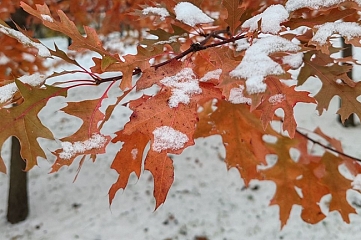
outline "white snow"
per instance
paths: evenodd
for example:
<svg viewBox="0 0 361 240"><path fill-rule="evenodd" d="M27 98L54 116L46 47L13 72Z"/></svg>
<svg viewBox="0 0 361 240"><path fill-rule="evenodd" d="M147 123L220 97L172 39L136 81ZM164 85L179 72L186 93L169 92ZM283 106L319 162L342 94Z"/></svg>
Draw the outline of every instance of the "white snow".
<svg viewBox="0 0 361 240"><path fill-rule="evenodd" d="M132 159L135 160L137 156L138 152L138 149L132 149L131 151Z"/></svg>
<svg viewBox="0 0 361 240"><path fill-rule="evenodd" d="M326 44L328 38L334 34L337 33L346 38L347 39L351 39L354 37L360 37L361 35L361 27L358 23L352 22L329 22L324 24L316 26L318 29L314 36L313 35L312 41L316 42L322 45Z"/></svg>
<svg viewBox="0 0 361 240"><path fill-rule="evenodd" d="M202 82L206 82L212 79L220 80L219 79L222 72L222 69L215 69L217 70L210 71L205 74L199 81Z"/></svg>
<svg viewBox="0 0 361 240"><path fill-rule="evenodd" d="M166 19L164 18L169 16L169 11L168 13L167 9L159 7L147 7L143 9L142 12L143 15L148 15L149 13L153 14L158 15L160 16L160 20L164 21Z"/></svg>
<svg viewBox="0 0 361 240"><path fill-rule="evenodd" d="M27 46L31 46L38 49L38 55L42 57L51 57L50 51L46 48L43 44L34 42L22 33L13 29L7 27L0 24L0 32L4 34L8 35L17 39L18 41Z"/></svg>
<svg viewBox="0 0 361 240"><path fill-rule="evenodd" d="M170 87L172 90L172 94L169 100L168 106L172 108L177 107L179 103L189 104L191 96L195 94L199 94L203 91L199 86L199 82L191 68L185 68L173 76L163 78L160 82L164 85Z"/></svg>
<svg viewBox="0 0 361 240"><path fill-rule="evenodd" d="M175 6L174 10L176 15L176 19L188 25L193 27L199 24L212 23L214 20L207 15L200 9L191 3L187 2L180 2Z"/></svg>
<svg viewBox="0 0 361 240"><path fill-rule="evenodd" d="M270 35L260 39L254 39L253 44L246 50L245 55L241 62L235 69L230 72L230 76L236 78L242 78L246 79L246 89L248 93L253 94L263 92L266 90L266 85L263 81L264 78L269 75L279 75L285 72L284 71L281 65L270 58L269 54L277 52L296 52L301 49L299 46L284 38L277 36Z"/></svg>
<svg viewBox="0 0 361 240"><path fill-rule="evenodd" d="M42 19L49 22L53 22L54 21L52 17L46 14L41 14Z"/></svg>
<svg viewBox="0 0 361 240"><path fill-rule="evenodd" d="M258 23L261 19L261 32L266 33L270 33L275 34L279 32L282 28L281 27L281 23L287 20L289 16L288 12L283 5L277 4L279 5L272 5L268 7L265 11L247 20L242 24L242 28L247 29L251 30L249 31L254 31L258 29Z"/></svg>
<svg viewBox="0 0 361 240"><path fill-rule="evenodd" d="M280 103L286 99L286 98L285 94L274 94L276 95L272 95L268 100L270 103L274 105Z"/></svg>
<svg viewBox="0 0 361 240"><path fill-rule="evenodd" d="M10 59L2 53L0 53L0 65L4 65L10 62Z"/></svg>
<svg viewBox="0 0 361 240"><path fill-rule="evenodd" d="M241 85L237 88L233 88L231 89L229 99L228 99L231 103L236 104L247 103L245 104L251 105L252 101L250 98L245 97L243 93L244 89L245 89L243 85Z"/></svg>
<svg viewBox="0 0 361 240"><path fill-rule="evenodd" d="M63 159L69 159L73 157L75 155L79 153L83 153L86 151L93 149L98 149L103 147L106 141L105 137L103 135L97 134L93 134L92 137L84 141L78 141L73 143L69 142L63 142L61 143L63 151L59 153L59 157Z"/></svg>
<svg viewBox="0 0 361 240"><path fill-rule="evenodd" d="M186 134L183 133L168 126L164 126L160 127L157 127L153 132L154 137L154 141L152 145L152 150L158 152L169 149L176 150L181 149L184 145L189 140Z"/></svg>
<svg viewBox="0 0 361 240"><path fill-rule="evenodd" d="M287 64L294 69L296 69L300 67L303 63L303 53L301 52L297 52L299 53L291 54L287 55L282 58L282 62L285 64Z"/></svg>
<svg viewBox="0 0 361 240"><path fill-rule="evenodd" d="M356 175L356 176L351 184L353 189L361 191L361 174L360 174Z"/></svg>
<svg viewBox="0 0 361 240"><path fill-rule="evenodd" d="M341 3L345 2L347 0L301 0L303 1L297 0L288 0L285 6L288 11L294 11L298 9L307 7L313 9L318 9L322 7L328 7ZM359 5L361 5L361 0L355 0L352 2L356 2Z"/></svg>
<svg viewBox="0 0 361 240"><path fill-rule="evenodd" d="M16 82L13 82L0 87L0 103L4 103L12 98L14 94L18 91L18 89L15 83ZM46 79L46 76L42 74L36 73L35 73L31 75L25 75L18 78L18 79L24 83L28 84L32 86L38 86L43 84Z"/></svg>

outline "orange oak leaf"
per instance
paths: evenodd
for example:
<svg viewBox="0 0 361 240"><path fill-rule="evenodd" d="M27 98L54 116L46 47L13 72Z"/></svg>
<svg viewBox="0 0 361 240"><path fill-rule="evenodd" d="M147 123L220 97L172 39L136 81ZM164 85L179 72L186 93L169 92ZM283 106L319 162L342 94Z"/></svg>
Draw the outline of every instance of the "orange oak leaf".
<svg viewBox="0 0 361 240"><path fill-rule="evenodd" d="M104 136L100 133L100 129L97 124L103 120L105 115L99 110L102 100L107 97L105 95L99 99L90 100L86 100L79 102L68 102L66 107L62 108L61 110L75 117L80 118L83 122L80 128L73 134L67 137L60 139L64 145L65 141L69 147L76 148L77 144L83 144L87 141L95 142L94 136L99 137L105 139L99 140L99 146L92 148L88 147L89 149L82 151L74 151L74 154L68 155L64 153L64 147L57 150L53 153L57 158L52 167L51 172L56 172L63 166L70 166L76 158L78 156L84 155L88 155L92 154L93 161L94 161L97 153L101 154L105 152L105 148L110 140L110 136ZM82 164L82 161L79 163Z"/></svg>
<svg viewBox="0 0 361 240"><path fill-rule="evenodd" d="M46 158L45 154L37 140L39 138L54 139L52 132L46 127L42 123L38 117L39 111L44 108L50 98L57 96L61 96L65 97L67 93L67 89L59 88L45 85L47 86L44 88L38 88L25 84L17 80L15 81L20 93L25 100L17 106L9 108L4 108L0 109L0 114L2 123L0 127L0 150L5 140L11 136L15 136L19 139L21 147L21 151L20 151L22 158L26 160L26 166L25 171L29 170L37 164L37 157ZM4 166L3 160L0 155L0 166ZM1 167L0 170L5 172L5 167Z"/></svg>
<svg viewBox="0 0 361 240"><path fill-rule="evenodd" d="M244 8L239 8L239 5L240 1L236 0L223 0L222 3L222 4L227 10L228 15L226 19L224 20L228 25L230 28L230 32L233 34L231 35L235 35L237 29L240 25L241 24L240 19L244 12Z"/></svg>
<svg viewBox="0 0 361 240"><path fill-rule="evenodd" d="M296 91L294 86L288 86L282 83L278 78L274 77L267 77L265 81L267 88L266 92L263 96L263 100L261 104L257 109L262 111L261 119L264 127L267 127L268 123L273 119L275 112L278 108L282 108L285 114L284 119L283 126L283 130L288 132L289 136L293 139L296 129L297 125L294 117L294 113L293 109L297 102L316 103L314 99L308 96L310 92L302 91Z"/></svg>
<svg viewBox="0 0 361 240"><path fill-rule="evenodd" d="M169 190L174 180L174 168L172 159L169 157L165 151L157 152L150 150L147 155L145 160L144 169L149 171L152 173L154 180L154 192L153 194L155 198L156 202L155 210L165 201L165 200Z"/></svg>
<svg viewBox="0 0 361 240"><path fill-rule="evenodd" d="M72 39L72 43L69 47L70 50L85 49L91 50L97 52L102 56L108 56L116 60L120 60L118 56L109 54L109 52L104 49L100 40L95 30L87 26L84 26L84 30L86 35L85 37L81 34L76 26L65 14L61 9L57 11L60 21L53 18L50 11L48 7L45 3L42 5L36 3L36 10L31 7L27 4L21 1L20 5L25 11L34 16L40 19L45 26L53 30L63 33L68 36Z"/></svg>
<svg viewBox="0 0 361 240"><path fill-rule="evenodd" d="M321 211L319 204L322 197L329 193L328 189L325 185L320 182L320 177L316 176L320 168L324 168L323 164L319 161L322 158L313 156L314 160L307 164L303 164L299 166L302 168L302 178L296 181L296 186L302 189L302 194L303 196L301 200L301 204L303 208L301 214L302 219L306 222L311 224L315 224L323 220L326 216ZM322 166L319 165L322 164Z"/></svg>
<svg viewBox="0 0 361 240"><path fill-rule="evenodd" d="M111 187L109 191L109 204L111 204L115 196L116 192L120 189L125 189L126 185L128 184L128 180L131 173L134 172L139 179L141 173L142 161L144 149L149 141L149 138L145 135L137 131L129 135L125 135L122 130L116 133L118 135L111 141L115 143L120 141L125 143L123 145L116 155L116 156L111 165L112 169L116 170L119 175L117 180Z"/></svg>
<svg viewBox="0 0 361 240"><path fill-rule="evenodd" d="M270 203L270 205L278 205L280 210L280 214L281 228L287 223L293 205L297 204L300 205L301 203L301 198L298 194L295 188L295 183L298 177L302 175L302 170L298 164L293 160L289 154L289 149L298 143L294 139L290 139L286 137L281 137L283 138L279 138L275 144L266 144L275 151L278 156L277 163L273 166L264 170L261 170L264 180L270 180L276 183L276 192L273 198Z"/></svg>
<svg viewBox="0 0 361 240"><path fill-rule="evenodd" d="M262 138L264 134L277 134L270 129L263 130L261 123L259 120L259 112L255 111L250 113L249 106L242 104L232 104L224 100L221 100L214 106L218 108L214 112L211 110L212 106L208 103L202 106L204 110L199 113L200 120L197 125L197 129L194 136L196 138L209 136L218 134L222 136L223 143L226 149L226 156L225 160L228 169L233 167L237 168L245 182L246 186L253 179L259 179L260 177L257 167L258 165L262 164L266 165L265 156L273 151L267 148Z"/></svg>
<svg viewBox="0 0 361 240"><path fill-rule="evenodd" d="M321 160L324 165L326 170L325 175L321 180L322 183L327 186L331 194L332 198L329 205L329 211L338 211L341 215L343 222L350 223L349 214L356 213L355 209L349 204L346 197L346 193L351 187L351 180L346 179L345 177L340 174L338 167L343 162L342 159L326 151Z"/></svg>

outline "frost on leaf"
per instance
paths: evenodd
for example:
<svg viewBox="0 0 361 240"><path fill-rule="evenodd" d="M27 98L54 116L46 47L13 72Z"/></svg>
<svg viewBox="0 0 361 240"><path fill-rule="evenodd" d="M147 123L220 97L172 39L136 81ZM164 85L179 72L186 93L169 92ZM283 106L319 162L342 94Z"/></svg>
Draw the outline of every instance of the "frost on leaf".
<svg viewBox="0 0 361 240"><path fill-rule="evenodd" d="M295 44L288 40L278 36L270 36L255 40L252 46L251 46L246 50L244 58L241 62L235 69L230 72L230 76L236 78L241 78L246 79L246 89L249 94L252 94L264 92L266 89L266 85L263 81L266 76L271 75L280 75L285 72L281 65L270 58L269 55L273 53L280 52L296 52L301 48Z"/></svg>
<svg viewBox="0 0 361 240"><path fill-rule="evenodd" d="M258 27L258 23L261 19L261 24L260 28L261 32L266 33L270 33L274 34L278 33L281 29L281 28L280 24L288 19L289 15L287 11L284 7L284 6L277 4L279 5L272 5L269 7L263 12L247 20L243 23L242 28L248 29L251 31L255 31Z"/></svg>
<svg viewBox="0 0 361 240"><path fill-rule="evenodd" d="M168 126L157 127L153 132L154 138L154 142L152 146L152 149L157 152L161 152L162 150L173 149L171 150L176 150L181 149L184 145L189 140L187 136L187 135Z"/></svg>
<svg viewBox="0 0 361 240"><path fill-rule="evenodd" d="M175 6L174 10L176 15L176 19L192 27L193 27L199 24L210 23L214 21L213 19L208 16L200 9L191 3L187 2L180 2Z"/></svg>
<svg viewBox="0 0 361 240"><path fill-rule="evenodd" d="M199 94L203 91L199 86L198 80L193 72L192 68L183 68L180 72L173 76L163 78L160 82L166 86L170 87L172 90L172 94L169 100L169 107L173 108L178 106L179 103L189 104L191 96L195 94Z"/></svg>

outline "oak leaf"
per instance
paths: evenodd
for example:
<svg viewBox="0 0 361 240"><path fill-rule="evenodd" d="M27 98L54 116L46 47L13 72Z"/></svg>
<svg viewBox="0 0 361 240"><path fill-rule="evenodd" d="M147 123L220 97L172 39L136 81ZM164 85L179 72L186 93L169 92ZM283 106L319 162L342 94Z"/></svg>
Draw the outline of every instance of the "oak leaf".
<svg viewBox="0 0 361 240"><path fill-rule="evenodd" d="M38 88L25 84L17 80L15 82L24 100L20 105L13 107L0 109L0 115L2 118L2 123L0 129L0 147L8 137L13 136L17 137L19 139L21 147L21 157L26 160L26 166L25 171L29 170L37 164L37 157L41 157L46 158L45 154L37 140L38 137L49 139L54 139L52 132L46 127L42 123L38 117L39 111L44 108L48 100L53 97L60 96L65 97L67 93L66 89L49 86L42 88ZM0 165L3 165L3 160L0 156ZM4 170L3 166L0 170Z"/></svg>

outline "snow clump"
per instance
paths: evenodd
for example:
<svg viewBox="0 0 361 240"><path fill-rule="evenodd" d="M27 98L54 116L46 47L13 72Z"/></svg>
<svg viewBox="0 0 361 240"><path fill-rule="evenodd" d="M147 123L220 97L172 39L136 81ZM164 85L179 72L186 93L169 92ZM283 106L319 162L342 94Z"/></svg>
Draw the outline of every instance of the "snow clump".
<svg viewBox="0 0 361 240"><path fill-rule="evenodd" d="M187 135L168 126L163 126L161 127L157 127L153 132L154 137L154 141L152 145L152 150L157 152L161 152L163 150L169 149L176 150L181 149L184 145L189 139Z"/></svg>

